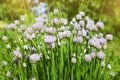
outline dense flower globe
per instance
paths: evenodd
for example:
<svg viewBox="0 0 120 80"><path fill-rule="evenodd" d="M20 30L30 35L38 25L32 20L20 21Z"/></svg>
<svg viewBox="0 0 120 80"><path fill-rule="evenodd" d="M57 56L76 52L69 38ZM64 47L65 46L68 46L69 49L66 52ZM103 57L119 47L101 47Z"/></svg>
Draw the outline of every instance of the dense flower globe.
<svg viewBox="0 0 120 80"><path fill-rule="evenodd" d="M16 49L14 52L14 56L17 58L22 58L22 54L20 53L19 49Z"/></svg>
<svg viewBox="0 0 120 80"><path fill-rule="evenodd" d="M33 62L33 64L40 60L40 56L37 54L33 54L31 55L30 55L29 59L32 64Z"/></svg>
<svg viewBox="0 0 120 80"><path fill-rule="evenodd" d="M109 34L107 34L106 37L107 40L113 40L113 35Z"/></svg>
<svg viewBox="0 0 120 80"><path fill-rule="evenodd" d="M96 25L97 28L103 29L104 27L104 23L102 22L97 22Z"/></svg>
<svg viewBox="0 0 120 80"><path fill-rule="evenodd" d="M90 55L88 54L86 54L84 58L86 62L91 62L92 59Z"/></svg>
<svg viewBox="0 0 120 80"><path fill-rule="evenodd" d="M97 55L98 58L102 60L106 57L105 56L104 52L100 51Z"/></svg>
<svg viewBox="0 0 120 80"><path fill-rule="evenodd" d="M92 51L90 54L91 58L94 58L96 55L96 53Z"/></svg>
<svg viewBox="0 0 120 80"><path fill-rule="evenodd" d="M56 41L56 37L54 36L48 35L50 36L45 36L44 41L45 42L50 44L55 42Z"/></svg>
<svg viewBox="0 0 120 80"><path fill-rule="evenodd" d="M85 16L85 12L81 12L79 13L69 21L69 18L64 18L68 16L61 15L64 13L62 13L57 9L55 9L53 13L43 14L36 18L31 23L26 25L27 19L26 17L26 20L21 22L15 21L14 23L6 25L6 28L4 32L1 36L2 46L0 54L5 56L0 56L0 60L2 66L0 68L3 72L2 74L0 71L0 77L5 75L12 80L17 79L17 77L22 80L22 79L35 80L49 80L66 79L71 80L69 79L78 80L82 79L84 80L88 78L93 78L99 75L99 77L100 75L99 80L105 79L104 78L109 75L114 76L114 73L110 73L112 69L111 65L109 63L106 67L106 61L107 63L109 59L105 59L105 54L103 50L108 46L106 41L113 40L113 35L109 34L105 36L101 32L104 27L104 23L102 22L96 22L96 20L92 20L89 16ZM16 73L20 71L20 75ZM104 73L104 70L109 72ZM83 75L90 75L90 77L86 76ZM107 75L104 77L103 74ZM12 34L14 36L11 36L11 32ZM16 48L14 51L12 49ZM10 54L13 52L15 54ZM17 48L15 47L20 46ZM93 72L93 74L90 73ZM3 57L6 56L8 57ZM105 70L108 69L110 70ZM79 71L81 72L76 72ZM5 73L8 72L7 74ZM12 77L11 75L12 72ZM65 74L64 76L62 75ZM20 76L23 75L22 77ZM5 79L6 80L6 76Z"/></svg>

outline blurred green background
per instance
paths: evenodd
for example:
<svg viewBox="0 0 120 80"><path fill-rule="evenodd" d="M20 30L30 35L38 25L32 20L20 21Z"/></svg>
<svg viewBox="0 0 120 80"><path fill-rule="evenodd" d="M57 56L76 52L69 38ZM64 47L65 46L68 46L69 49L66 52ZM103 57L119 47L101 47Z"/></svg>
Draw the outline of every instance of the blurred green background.
<svg viewBox="0 0 120 80"><path fill-rule="evenodd" d="M35 16L37 12L37 17L40 14L44 13L48 13L52 11L53 9L58 8L62 11L66 13L69 19L67 20L71 20L79 11L85 11L88 16L89 16L96 21L103 21L105 24L105 30L104 30L106 34L109 33L113 34L114 36L114 41L109 44L114 51L116 55L120 54L120 46L119 48L120 42L120 4L120 0L87 0L0 0L0 26L1 28L4 24L14 22L12 21L17 20L19 19L21 15L34 13ZM35 8L37 8L37 11L34 11ZM38 4L41 3L42 1L42 4Z"/></svg>

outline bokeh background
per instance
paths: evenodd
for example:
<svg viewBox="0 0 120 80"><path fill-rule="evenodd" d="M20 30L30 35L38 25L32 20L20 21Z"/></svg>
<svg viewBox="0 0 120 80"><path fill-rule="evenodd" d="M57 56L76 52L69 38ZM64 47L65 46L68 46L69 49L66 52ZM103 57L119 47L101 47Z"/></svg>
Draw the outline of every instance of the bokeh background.
<svg viewBox="0 0 120 80"><path fill-rule="evenodd" d="M73 17L80 11L85 11L87 15L91 16L91 18L97 21L103 21L105 24L105 28L104 30L105 34L110 33L114 35L114 41L108 44L112 47L108 47L112 50L113 50L115 56L116 54L116 56L120 55L120 4L120 0L0 0L0 31L4 25L13 22L15 20L19 20L22 15L30 15L39 16L40 14L47 13L51 12L53 9L57 8L64 12L67 16L69 21Z"/></svg>

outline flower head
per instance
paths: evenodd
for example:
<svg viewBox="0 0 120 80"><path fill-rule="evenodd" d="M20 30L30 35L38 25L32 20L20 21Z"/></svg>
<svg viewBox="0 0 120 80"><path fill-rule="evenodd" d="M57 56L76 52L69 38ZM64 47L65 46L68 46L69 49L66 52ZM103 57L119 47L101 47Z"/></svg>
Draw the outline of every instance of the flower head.
<svg viewBox="0 0 120 80"><path fill-rule="evenodd" d="M37 54L33 54L31 55L30 55L29 59L32 64L33 62L33 64L40 60L40 56Z"/></svg>
<svg viewBox="0 0 120 80"><path fill-rule="evenodd" d="M7 64L7 62L6 61L2 61L2 66L6 66Z"/></svg>
<svg viewBox="0 0 120 80"><path fill-rule="evenodd" d="M50 36L45 36L44 41L45 42L51 44L55 42L56 41L56 37L54 36L48 35Z"/></svg>
<svg viewBox="0 0 120 80"><path fill-rule="evenodd" d="M86 62L91 62L92 59L90 55L88 54L86 54L84 58Z"/></svg>
<svg viewBox="0 0 120 80"><path fill-rule="evenodd" d="M75 64L76 62L76 57L72 57L71 62Z"/></svg>
<svg viewBox="0 0 120 80"><path fill-rule="evenodd" d="M111 65L109 64L108 63L107 68L110 70L111 69Z"/></svg>
<svg viewBox="0 0 120 80"><path fill-rule="evenodd" d="M107 34L106 37L107 40L113 40L113 35L109 34Z"/></svg>
<svg viewBox="0 0 120 80"><path fill-rule="evenodd" d="M104 23L102 22L97 22L96 25L97 28L103 29L104 27Z"/></svg>
<svg viewBox="0 0 120 80"><path fill-rule="evenodd" d="M14 56L17 58L22 58L22 56L19 50L20 49L16 49L14 52Z"/></svg>
<svg viewBox="0 0 120 80"><path fill-rule="evenodd" d="M6 75L7 77L11 77L11 72L8 71Z"/></svg>
<svg viewBox="0 0 120 80"><path fill-rule="evenodd" d="M104 52L100 51L97 55L98 58L102 60L106 57L105 56Z"/></svg>
<svg viewBox="0 0 120 80"><path fill-rule="evenodd" d="M2 39L3 41L7 41L8 40L7 36L3 36Z"/></svg>

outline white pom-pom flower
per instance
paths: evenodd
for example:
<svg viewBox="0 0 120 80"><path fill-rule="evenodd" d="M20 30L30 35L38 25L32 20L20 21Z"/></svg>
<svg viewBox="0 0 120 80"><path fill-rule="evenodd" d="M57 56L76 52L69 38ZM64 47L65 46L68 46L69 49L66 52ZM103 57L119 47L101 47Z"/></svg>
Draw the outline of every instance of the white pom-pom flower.
<svg viewBox="0 0 120 80"><path fill-rule="evenodd" d="M27 67L26 63L24 63L22 64L24 68Z"/></svg>
<svg viewBox="0 0 120 80"><path fill-rule="evenodd" d="M75 64L76 62L76 57L72 57L71 62Z"/></svg>

